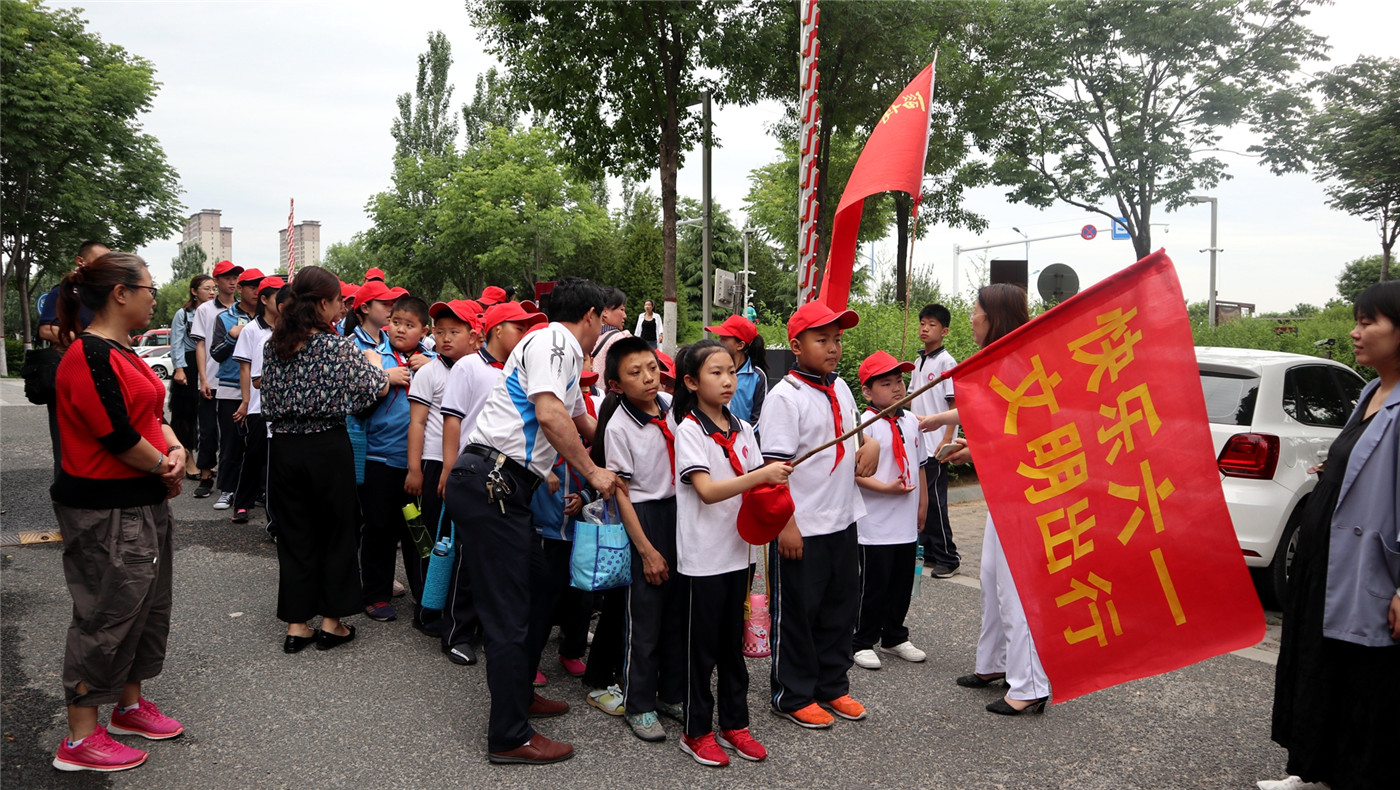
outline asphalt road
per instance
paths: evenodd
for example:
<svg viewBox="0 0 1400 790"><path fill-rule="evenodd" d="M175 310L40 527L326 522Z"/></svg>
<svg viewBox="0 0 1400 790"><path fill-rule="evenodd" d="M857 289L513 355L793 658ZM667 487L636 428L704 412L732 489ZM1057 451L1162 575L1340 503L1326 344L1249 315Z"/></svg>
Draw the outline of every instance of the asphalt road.
<svg viewBox="0 0 1400 790"><path fill-rule="evenodd" d="M361 634L353 644L328 652L280 653L283 625L275 620L276 562L274 547L263 539L260 516L240 527L187 493L176 503L175 610L165 672L146 686L147 696L184 723L187 734L171 743L138 743L152 755L139 769L117 774L61 774L48 765L65 729L59 669L70 603L61 572L61 545L8 548L0 557L0 697L4 739L0 759L0 783L7 787L271 788L292 787L454 788L463 786L609 788L631 785L663 787L1096 788L1252 788L1256 779L1281 777L1285 753L1267 739L1273 668L1268 662L1229 654L1161 677L1140 680L1051 707L1044 716L997 717L982 710L1000 692L959 689L952 678L971 670L980 615L974 572L950 581L926 579L909 615L914 641L930 655L922 665L889 658L880 672L852 669L853 693L873 711L869 719L820 731L801 730L766 713L767 661L750 660L753 731L771 750L767 762L701 768L678 750L679 725L663 719L671 739L662 744L642 743L621 722L584 705L584 689L561 670L551 643L543 665L551 683L543 692L575 707L563 718L537 722L540 732L575 743L578 755L567 763L543 767L491 767L484 758L487 703L484 666L455 667L404 619L389 624L351 618ZM51 463L43 408L24 405L17 380L0 380L0 528L6 532L54 526L47 494ZM982 511L976 503L955 507L959 535L980 535Z"/></svg>

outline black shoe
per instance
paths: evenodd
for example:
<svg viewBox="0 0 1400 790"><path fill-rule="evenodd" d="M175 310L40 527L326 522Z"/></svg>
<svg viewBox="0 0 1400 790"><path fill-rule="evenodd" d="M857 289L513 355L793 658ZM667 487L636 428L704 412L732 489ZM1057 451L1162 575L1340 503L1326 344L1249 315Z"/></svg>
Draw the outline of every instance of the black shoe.
<svg viewBox="0 0 1400 790"><path fill-rule="evenodd" d="M425 635L435 639L440 639L441 635L441 620L434 620L426 623L416 616L412 620L412 626Z"/></svg>
<svg viewBox="0 0 1400 790"><path fill-rule="evenodd" d="M968 688L985 688L996 682L1005 680L1005 673L996 674L990 677L983 677L975 673L959 677L956 680L957 685Z"/></svg>
<svg viewBox="0 0 1400 790"><path fill-rule="evenodd" d="M934 564L930 570L930 574L933 578L944 579L957 574L958 566L948 566L941 564Z"/></svg>
<svg viewBox="0 0 1400 790"><path fill-rule="evenodd" d="M443 646L442 651L454 664L461 665L472 665L476 664L478 660L474 651L469 643L463 643L449 647Z"/></svg>
<svg viewBox="0 0 1400 790"><path fill-rule="evenodd" d="M323 630L318 630L316 640L316 649L324 651L331 649L345 643L352 641L355 637L355 630L354 626L346 626L349 632L344 635L335 635Z"/></svg>
<svg viewBox="0 0 1400 790"><path fill-rule="evenodd" d="M207 498L211 495L214 483L213 477L202 479L199 484L195 489L193 493L194 498Z"/></svg>
<svg viewBox="0 0 1400 790"><path fill-rule="evenodd" d="M312 636L302 637L289 634L285 637L283 648L283 653L292 654L299 652L318 640L321 634L320 630L313 630Z"/></svg>
<svg viewBox="0 0 1400 790"><path fill-rule="evenodd" d="M1042 697L1033 701L1025 708L1019 710L1010 705L1004 698L999 698L986 706L986 710L999 715L1014 716L1029 712L1042 715L1049 697Z"/></svg>

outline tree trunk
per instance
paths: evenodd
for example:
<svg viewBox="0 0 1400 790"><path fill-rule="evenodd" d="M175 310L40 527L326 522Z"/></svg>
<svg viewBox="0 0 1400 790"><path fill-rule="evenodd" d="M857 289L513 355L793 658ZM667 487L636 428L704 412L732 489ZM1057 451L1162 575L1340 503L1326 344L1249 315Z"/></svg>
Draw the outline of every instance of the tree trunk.
<svg viewBox="0 0 1400 790"><path fill-rule="evenodd" d="M661 132L659 155L662 213L663 255L663 327L664 339L663 350L674 357L677 338L677 324L678 320L676 267L677 259L677 175L679 163L679 124L675 95L667 94L667 113Z"/></svg>
<svg viewBox="0 0 1400 790"><path fill-rule="evenodd" d="M902 307L908 302L908 274L907 265L910 225L910 217L912 201L911 197L904 193L896 192L892 193L895 202L897 223L896 288L896 301Z"/></svg>
<svg viewBox="0 0 1400 790"><path fill-rule="evenodd" d="M18 300L20 311L20 320L23 343L23 348L27 351L33 347L32 319L30 309L30 284L27 276L19 276L16 283L18 292ZM3 326L0 326L0 337L3 337Z"/></svg>

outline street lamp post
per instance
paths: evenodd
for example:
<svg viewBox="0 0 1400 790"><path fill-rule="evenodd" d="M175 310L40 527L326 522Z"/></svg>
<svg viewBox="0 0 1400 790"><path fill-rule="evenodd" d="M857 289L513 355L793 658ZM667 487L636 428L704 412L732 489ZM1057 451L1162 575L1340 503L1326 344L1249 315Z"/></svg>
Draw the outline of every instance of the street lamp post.
<svg viewBox="0 0 1400 790"><path fill-rule="evenodd" d="M702 315L703 327L712 325L711 294L712 237L711 174L711 92L706 90L701 92L703 108L703 143L702 176L703 226L702 231Z"/></svg>
<svg viewBox="0 0 1400 790"><path fill-rule="evenodd" d="M1189 196L1186 201L1197 204L1209 202L1211 209L1210 244L1209 248L1200 251L1210 251L1209 276L1208 317L1208 325L1213 329L1217 326L1216 305L1217 253L1221 250L1217 245L1217 216L1218 202L1216 197L1196 196Z"/></svg>
<svg viewBox="0 0 1400 790"><path fill-rule="evenodd" d="M1012 230L1023 236L1025 240L1025 257L1027 265L1027 269L1029 269L1029 238L1028 234L1017 227L1013 227Z"/></svg>
<svg viewBox="0 0 1400 790"><path fill-rule="evenodd" d="M748 303L749 299L749 278L752 273L749 264L749 242L750 236L756 232L755 228L746 227L741 232L743 239L743 270L741 273L743 277L742 300L736 313L742 314Z"/></svg>

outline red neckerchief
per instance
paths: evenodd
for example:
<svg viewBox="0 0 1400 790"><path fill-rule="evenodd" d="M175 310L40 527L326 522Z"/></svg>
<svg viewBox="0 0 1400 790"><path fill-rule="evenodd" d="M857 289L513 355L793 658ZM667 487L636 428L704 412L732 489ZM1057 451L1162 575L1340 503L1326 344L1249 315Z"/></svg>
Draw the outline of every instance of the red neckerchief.
<svg viewBox="0 0 1400 790"><path fill-rule="evenodd" d="M580 392L585 404L586 412L596 420L597 416L596 408L591 388L585 388L581 387Z"/></svg>
<svg viewBox="0 0 1400 790"><path fill-rule="evenodd" d="M887 415L884 419L889 422L891 429L894 460L899 471L899 479L908 482L908 459L901 427L897 420L904 414L903 410L899 409L892 415ZM877 410L867 407L867 413L878 414Z"/></svg>
<svg viewBox="0 0 1400 790"><path fill-rule="evenodd" d="M723 432L717 430L708 434L712 440L722 447L730 464L734 471L736 477L744 475L746 472L742 463L734 449L734 445L741 432L733 429L733 422L731 418L731 431L727 438ZM699 420L693 412L686 417L696 422L704 430L704 423Z"/></svg>
<svg viewBox="0 0 1400 790"><path fill-rule="evenodd" d="M650 422L658 427L665 438L673 477L675 473L675 439L673 434L667 424L665 411L662 412L660 416L650 416Z"/></svg>
<svg viewBox="0 0 1400 790"><path fill-rule="evenodd" d="M824 393L828 400L832 411L834 428L834 437L840 437L842 433L842 417L841 408L833 386L829 384L820 384L813 381L801 372L795 368L793 378ZM838 442L835 446L835 461L833 465L833 472L838 467L844 456L844 442Z"/></svg>
<svg viewBox="0 0 1400 790"><path fill-rule="evenodd" d="M504 363L495 359L483 345L479 350L478 353L485 362L491 367L497 369L503 369Z"/></svg>

